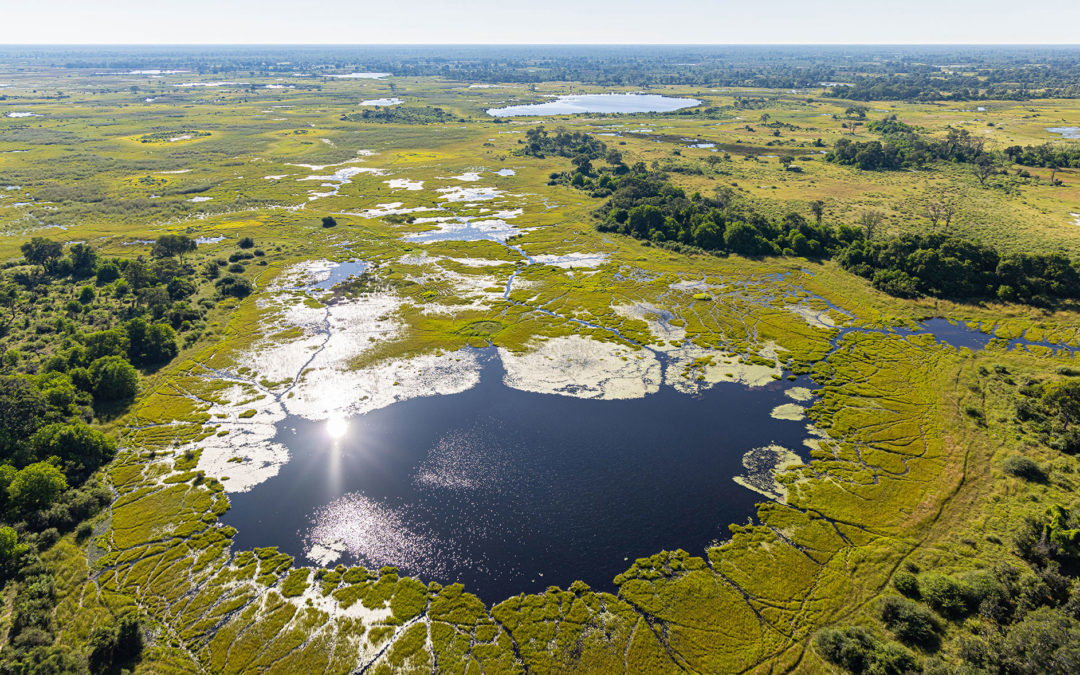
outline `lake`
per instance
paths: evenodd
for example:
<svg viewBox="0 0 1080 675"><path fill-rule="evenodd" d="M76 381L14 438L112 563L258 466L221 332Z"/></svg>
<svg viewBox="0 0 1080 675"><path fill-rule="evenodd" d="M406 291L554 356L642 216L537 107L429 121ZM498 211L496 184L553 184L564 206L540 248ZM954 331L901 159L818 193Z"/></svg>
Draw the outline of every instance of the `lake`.
<svg viewBox="0 0 1080 675"><path fill-rule="evenodd" d="M652 94L588 94L561 96L553 100L542 103L520 105L489 109L487 114L497 117L528 116L540 116L591 113L612 113L619 114L653 112L669 112L702 104L697 99L670 97Z"/></svg>
<svg viewBox="0 0 1080 675"><path fill-rule="evenodd" d="M615 590L611 579L628 568L635 558L680 548L699 556L711 542L728 538L728 523L746 521L765 497L732 481L747 472L742 459L749 450L776 444L802 454L807 421L775 419L770 414L776 406L793 403L784 390L812 385L803 377L796 382L781 380L756 388L723 382L695 397L665 386L645 398L605 401L519 391L503 384L503 366L494 349L487 349L479 385L459 394L412 399L347 420L319 421L290 417L280 422L276 440L288 446L291 458L278 475L246 492L230 494L232 506L222 521L237 528L234 551L273 545L309 564L360 564L373 569L389 564L425 581L460 582L488 603L581 579L598 589Z"/></svg>

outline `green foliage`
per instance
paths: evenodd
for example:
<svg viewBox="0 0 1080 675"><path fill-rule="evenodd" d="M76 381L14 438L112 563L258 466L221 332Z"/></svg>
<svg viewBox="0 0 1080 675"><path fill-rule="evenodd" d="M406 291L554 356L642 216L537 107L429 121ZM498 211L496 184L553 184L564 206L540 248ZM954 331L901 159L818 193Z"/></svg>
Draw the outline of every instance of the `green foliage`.
<svg viewBox="0 0 1080 675"><path fill-rule="evenodd" d="M27 444L28 440L34 431L42 422L47 411L47 401L41 392L27 376L0 376L0 410L5 411L0 416L0 457L10 457L18 454Z"/></svg>
<svg viewBox="0 0 1080 675"><path fill-rule="evenodd" d="M359 112L342 115L341 121L417 125L441 123L456 121L460 118L439 107L431 106L416 106L396 105L363 110Z"/></svg>
<svg viewBox="0 0 1080 675"><path fill-rule="evenodd" d="M26 551L28 547L24 544L19 544L17 532L9 526L0 526L0 567L5 566L17 556Z"/></svg>
<svg viewBox="0 0 1080 675"><path fill-rule="evenodd" d="M92 383L95 400L105 402L127 401L133 399L138 390L138 374L134 367L121 356L107 356L95 360L90 366L88 370Z"/></svg>
<svg viewBox="0 0 1080 675"><path fill-rule="evenodd" d="M253 288L250 281L243 277L230 274L216 281L215 284L219 291L224 296L229 296L239 298L245 298L252 292Z"/></svg>
<svg viewBox="0 0 1080 675"><path fill-rule="evenodd" d="M113 672L122 666L130 666L141 656L144 646L144 640L142 630L137 618L129 614L116 622L96 627L90 637L89 642L90 651L89 664L92 673L104 673Z"/></svg>
<svg viewBox="0 0 1080 675"><path fill-rule="evenodd" d="M24 512L43 508L48 506L56 500L68 487L67 481L62 471L52 463L47 461L32 463L17 472L7 488L9 497L13 505Z"/></svg>
<svg viewBox="0 0 1080 675"><path fill-rule="evenodd" d="M892 642L883 642L861 627L847 627L840 629L827 629L820 632L815 639L815 646L825 659L853 673L864 673L876 675L905 675L918 669L918 665L912 653L900 645Z"/></svg>
<svg viewBox="0 0 1080 675"><path fill-rule="evenodd" d="M935 573L929 573L919 578L919 585L923 599L936 611L944 617L952 619L962 618L971 610L972 598L971 588L964 582L946 575Z"/></svg>
<svg viewBox="0 0 1080 675"><path fill-rule="evenodd" d="M1080 147L1073 145L1068 145L1046 143L1035 146L1022 146L1016 145L1006 148L1004 153L1014 163L1026 166L1053 168L1080 167Z"/></svg>
<svg viewBox="0 0 1080 675"><path fill-rule="evenodd" d="M905 235L884 241L855 240L838 254L837 261L843 268L873 281L879 290L901 297L915 297L923 294L955 298L998 297L1000 288L1008 286L1010 300L1041 304L1051 304L1054 298L1080 298L1080 268L1061 255L1038 255L1012 254L1002 257L992 248L947 235L933 234L929 235Z"/></svg>
<svg viewBox="0 0 1080 675"><path fill-rule="evenodd" d="M921 595L918 579L915 574L908 571L898 571L893 578L893 585L901 594L909 598L918 599Z"/></svg>
<svg viewBox="0 0 1080 675"><path fill-rule="evenodd" d="M585 162L606 159L612 164L621 164L621 157L619 153L611 154L605 143L590 134L582 132L571 132L560 129L554 134L548 133L541 124L527 130L520 155L542 158L549 154L569 158L583 158L574 160L579 172L586 175L591 173L591 166L586 170L582 170L587 166Z"/></svg>
<svg viewBox="0 0 1080 675"><path fill-rule="evenodd" d="M1046 520L1043 531L1043 539L1051 546L1051 551L1057 555L1073 557L1080 556L1080 524L1073 513L1059 504L1054 504L1047 509Z"/></svg>
<svg viewBox="0 0 1080 675"><path fill-rule="evenodd" d="M907 598L892 596L886 598L881 602L880 615L882 620L885 624L896 636L899 640L907 644L929 647L937 643L938 620L932 612L921 604Z"/></svg>
<svg viewBox="0 0 1080 675"><path fill-rule="evenodd" d="M691 247L705 251L730 252L752 257L787 254L821 258L840 250L849 243L861 240L863 235L853 228L835 228L808 221L798 214L792 213L775 223L760 214L739 209L727 191L719 190L712 199L697 193L689 195L682 189L637 165L623 175L607 181L610 197L598 211L601 216L599 230L617 232L675 248Z"/></svg>
<svg viewBox="0 0 1080 675"><path fill-rule="evenodd" d="M180 129L178 130L156 132L142 135L138 139L140 143L165 143L178 138L190 139L209 137L211 132L194 129Z"/></svg>
<svg viewBox="0 0 1080 675"><path fill-rule="evenodd" d="M149 324L141 318L134 318L127 322L124 327L128 338L128 355L131 362L136 365L143 366L156 365L172 360L178 353L177 337L175 331L170 325L159 323Z"/></svg>
<svg viewBox="0 0 1080 675"><path fill-rule="evenodd" d="M25 243L21 246L21 250L28 263L41 266L49 270L53 267L56 261L61 257L63 248L62 244L43 237L33 237L30 241Z"/></svg>
<svg viewBox="0 0 1080 675"><path fill-rule="evenodd" d="M983 149L984 140L975 136L965 129L949 128L946 139L941 140L925 137L919 134L914 127L899 122L893 116L879 122L869 122L867 128L883 135L886 142L874 141L861 142L843 138L839 139L832 150L826 156L827 161L843 165L856 166L863 170L896 170L921 167L932 160L940 160L964 163L973 163L986 156Z"/></svg>
<svg viewBox="0 0 1080 675"><path fill-rule="evenodd" d="M57 457L62 461L68 474L86 475L112 457L115 452L115 443L103 433L80 421L72 424L56 423L43 426L36 431L31 440L37 458Z"/></svg>
<svg viewBox="0 0 1080 675"><path fill-rule="evenodd" d="M1074 617L1061 614L1047 607L1042 607L1030 613L1022 620L1008 629L996 660L1001 664L1003 672L1028 674L1057 673L1063 674L1080 672L1080 623Z"/></svg>
<svg viewBox="0 0 1080 675"><path fill-rule="evenodd" d="M1002 469L1010 475L1032 481L1039 481L1044 480L1045 476L1043 471L1037 463L1029 458L1021 455L1013 455L1006 458L1002 463Z"/></svg>

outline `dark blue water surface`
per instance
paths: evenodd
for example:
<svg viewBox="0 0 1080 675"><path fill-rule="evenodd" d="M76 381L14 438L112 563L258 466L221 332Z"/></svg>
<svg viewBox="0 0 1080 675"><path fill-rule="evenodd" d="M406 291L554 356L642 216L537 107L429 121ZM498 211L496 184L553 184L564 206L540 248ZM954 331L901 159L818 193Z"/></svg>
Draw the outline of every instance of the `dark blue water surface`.
<svg viewBox="0 0 1080 675"><path fill-rule="evenodd" d="M278 475L247 492L231 495L232 507L223 520L237 528L236 550L273 545L303 561L312 544L344 538L350 549L332 564L392 565L425 581L458 582L488 602L581 579L598 589L613 589L612 577L626 570L635 558L681 547L697 555L713 541L726 539L728 523L746 521L763 497L731 481L744 471L741 458L748 450L775 443L799 452L806 434L805 423L770 418L772 408L791 401L782 390L808 382L778 381L757 389L724 382L696 397L667 388L639 400L599 401L517 391L502 384L502 363L489 351L479 385L463 393L408 400L349 420L348 433L337 442L328 436L326 423L290 417L280 424L277 440L289 446L291 459Z"/></svg>

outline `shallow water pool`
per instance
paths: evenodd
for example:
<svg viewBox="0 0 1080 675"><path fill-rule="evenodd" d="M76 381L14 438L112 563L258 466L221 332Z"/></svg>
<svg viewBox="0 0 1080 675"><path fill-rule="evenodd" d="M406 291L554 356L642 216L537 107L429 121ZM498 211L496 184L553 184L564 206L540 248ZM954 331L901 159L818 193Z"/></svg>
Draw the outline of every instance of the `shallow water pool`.
<svg viewBox="0 0 1080 675"><path fill-rule="evenodd" d="M236 550L273 545L310 564L362 564L372 569L391 564L425 581L459 582L488 602L581 579L598 589L613 590L612 577L626 570L635 558L680 548L699 556L711 542L728 538L728 523L746 521L765 497L732 481L747 470L742 457L753 449L776 444L798 452L807 434L805 420L781 420L769 416L774 407L793 401L784 391L807 382L778 381L756 389L724 382L696 397L667 388L640 399L605 401L519 391L503 384L503 366L493 350L484 350L485 365L478 386L459 394L413 399L346 420L312 421L292 416L279 423L276 440L288 446L291 458L275 477L246 492L231 494L232 507L222 520L237 528Z"/></svg>

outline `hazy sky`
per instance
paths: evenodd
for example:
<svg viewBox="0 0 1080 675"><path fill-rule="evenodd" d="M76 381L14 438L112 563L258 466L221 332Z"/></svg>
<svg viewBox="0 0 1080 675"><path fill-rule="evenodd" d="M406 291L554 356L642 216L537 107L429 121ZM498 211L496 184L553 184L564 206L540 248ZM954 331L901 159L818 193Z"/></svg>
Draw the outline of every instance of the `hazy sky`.
<svg viewBox="0 0 1080 675"><path fill-rule="evenodd" d="M761 2L742 0L421 0L187 0L180 2L109 0L0 0L0 43L286 43L290 44L459 43L665 43L729 44L738 43L984 43L1080 43L1080 0L892 0L769 0Z"/></svg>

